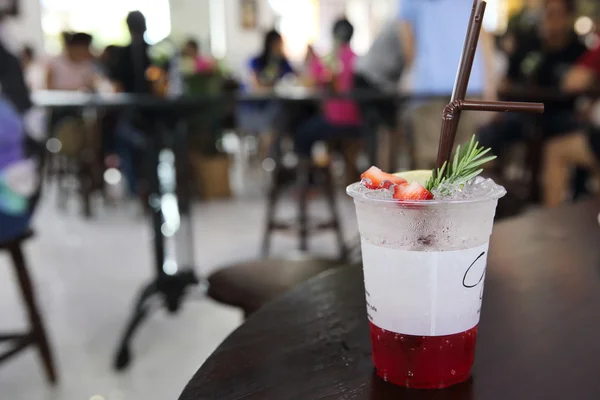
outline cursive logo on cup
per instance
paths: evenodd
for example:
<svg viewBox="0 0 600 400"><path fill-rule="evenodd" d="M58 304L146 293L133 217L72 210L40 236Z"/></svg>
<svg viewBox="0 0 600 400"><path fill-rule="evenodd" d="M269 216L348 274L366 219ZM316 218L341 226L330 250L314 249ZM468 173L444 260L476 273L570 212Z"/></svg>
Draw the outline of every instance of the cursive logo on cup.
<svg viewBox="0 0 600 400"><path fill-rule="evenodd" d="M485 262L476 263L480 260L485 261L484 254L485 256L485 252L482 252L473 262L466 271L463 277L462 283L464 287L469 289L474 288L480 284L483 280L485 275L486 269Z"/></svg>
<svg viewBox="0 0 600 400"><path fill-rule="evenodd" d="M483 282L486 273L485 252L482 252L473 262L466 271L463 277L462 283L464 288L470 289L474 288L481 284L479 300L482 300L484 287ZM480 314L481 307L476 311ZM483 261L478 263L479 259Z"/></svg>

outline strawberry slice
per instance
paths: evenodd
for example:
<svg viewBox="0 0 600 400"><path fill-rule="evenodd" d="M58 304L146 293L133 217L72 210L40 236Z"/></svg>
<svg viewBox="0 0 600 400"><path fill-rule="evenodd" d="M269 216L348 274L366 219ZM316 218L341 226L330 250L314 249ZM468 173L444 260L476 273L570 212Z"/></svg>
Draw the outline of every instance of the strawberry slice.
<svg viewBox="0 0 600 400"><path fill-rule="evenodd" d="M393 184L400 185L408 182L403 178L384 172L380 169L374 166L373 166L361 175L361 179L364 183L367 188L372 189L390 188Z"/></svg>
<svg viewBox="0 0 600 400"><path fill-rule="evenodd" d="M414 182L410 184L398 185L394 187L394 193L393 198L398 200L405 201L433 200L433 195L425 187L418 183Z"/></svg>

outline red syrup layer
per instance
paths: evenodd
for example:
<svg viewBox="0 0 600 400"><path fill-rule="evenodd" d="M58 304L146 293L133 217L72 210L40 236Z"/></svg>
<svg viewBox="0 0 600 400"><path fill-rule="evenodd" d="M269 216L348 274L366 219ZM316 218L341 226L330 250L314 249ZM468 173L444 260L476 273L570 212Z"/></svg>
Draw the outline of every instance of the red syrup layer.
<svg viewBox="0 0 600 400"><path fill-rule="evenodd" d="M390 383L409 388L420 389L441 389L465 381L469 378L474 359L477 330L477 326L467 331L455 334L443 336L415 336L396 333L381 329L370 322L370 330L372 345L372 357L379 376Z"/></svg>

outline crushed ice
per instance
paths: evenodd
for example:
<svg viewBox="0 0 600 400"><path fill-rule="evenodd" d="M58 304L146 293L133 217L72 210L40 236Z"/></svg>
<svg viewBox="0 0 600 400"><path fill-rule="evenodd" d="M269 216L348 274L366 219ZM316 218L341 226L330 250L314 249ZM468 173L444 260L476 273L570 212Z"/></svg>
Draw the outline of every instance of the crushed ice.
<svg viewBox="0 0 600 400"><path fill-rule="evenodd" d="M388 189L383 188L381 189L371 189L367 188L363 182L352 184L349 189L349 193L361 195L369 199L378 200L393 200L393 186Z"/></svg>
<svg viewBox="0 0 600 400"><path fill-rule="evenodd" d="M505 190L502 186L498 185L491 179L480 177L476 177L463 185L453 185L443 184L439 187L432 190L435 200L449 201L454 200L466 200L488 198L501 197ZM348 187L348 193L354 196L359 195L367 199L374 200L393 200L393 186L389 189L381 189L373 190L366 187L363 182L358 182Z"/></svg>
<svg viewBox="0 0 600 400"><path fill-rule="evenodd" d="M465 200L485 198L494 197L504 191L503 187L498 185L491 179L478 176L463 185L451 185L443 182L439 187L432 190L435 200Z"/></svg>

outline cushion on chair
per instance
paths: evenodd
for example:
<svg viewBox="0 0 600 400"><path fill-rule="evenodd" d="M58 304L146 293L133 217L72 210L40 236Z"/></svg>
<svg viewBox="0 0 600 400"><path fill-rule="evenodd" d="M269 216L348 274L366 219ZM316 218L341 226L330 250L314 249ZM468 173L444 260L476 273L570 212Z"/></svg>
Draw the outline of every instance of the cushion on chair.
<svg viewBox="0 0 600 400"><path fill-rule="evenodd" d="M243 309L246 315L252 314L268 302L300 283L327 270L340 266L340 263L332 260L327 260L304 257L284 259L267 259L248 262L235 265L218 270L208 278L209 286L208 295L216 301Z"/></svg>

